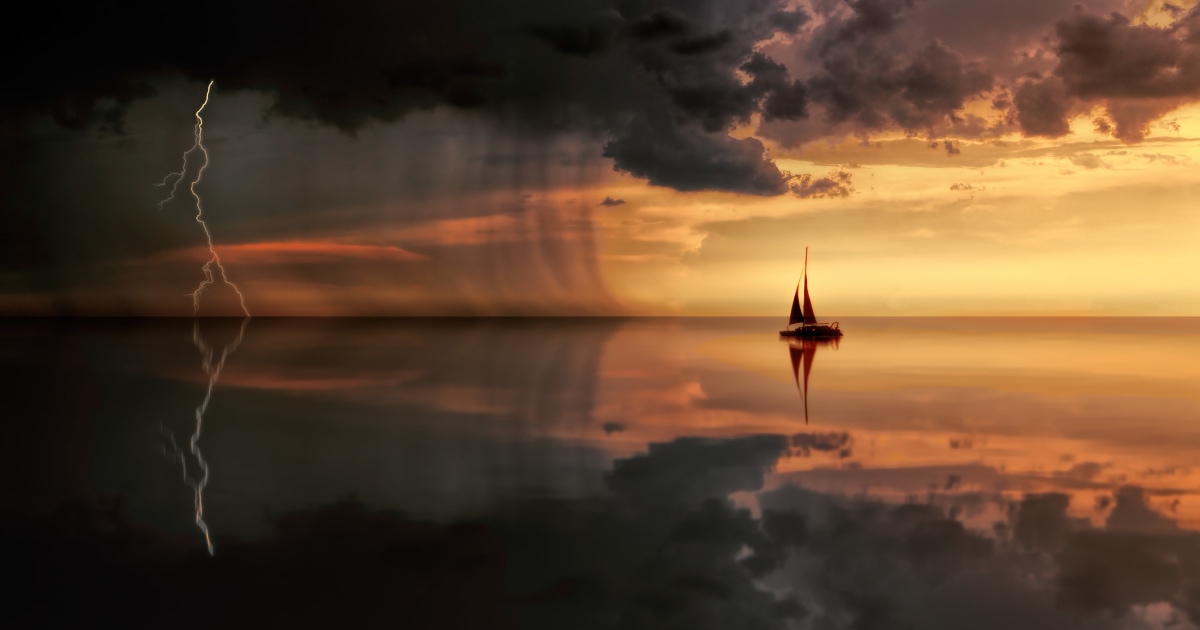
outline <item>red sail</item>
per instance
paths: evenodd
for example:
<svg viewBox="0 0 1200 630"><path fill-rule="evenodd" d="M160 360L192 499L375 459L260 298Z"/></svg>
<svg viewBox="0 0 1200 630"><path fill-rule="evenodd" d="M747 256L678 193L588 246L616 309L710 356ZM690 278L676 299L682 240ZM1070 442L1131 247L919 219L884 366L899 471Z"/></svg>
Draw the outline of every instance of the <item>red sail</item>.
<svg viewBox="0 0 1200 630"><path fill-rule="evenodd" d="M807 277L805 274L804 283L804 288L803 311L802 310L803 321L805 325L815 325L817 321L812 305L808 290L807 281ZM796 308L793 305L793 314Z"/></svg>
<svg viewBox="0 0 1200 630"><path fill-rule="evenodd" d="M801 342L794 340L789 344L789 352L797 388L800 392L804 406L805 420L808 425L808 415L807 398L808 382L817 345L815 341L807 339Z"/></svg>
<svg viewBox="0 0 1200 630"><path fill-rule="evenodd" d="M788 322L788 326L803 321L803 317L798 298L798 288L797 291L794 295Z"/></svg>

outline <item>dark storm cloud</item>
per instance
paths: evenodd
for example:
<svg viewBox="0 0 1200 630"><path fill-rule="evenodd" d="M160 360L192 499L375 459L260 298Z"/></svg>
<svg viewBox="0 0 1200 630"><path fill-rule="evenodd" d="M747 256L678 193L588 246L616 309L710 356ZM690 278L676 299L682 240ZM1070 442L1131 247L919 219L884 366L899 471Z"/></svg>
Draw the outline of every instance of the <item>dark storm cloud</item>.
<svg viewBox="0 0 1200 630"><path fill-rule="evenodd" d="M987 92L993 85L993 77L980 63L964 59L960 54L932 37L916 42L910 33L902 28L914 7L913 0L859 0L845 3L823 3L816 9L822 19L809 38L799 45L804 47L801 55L812 71L806 82L808 101L819 108L828 127L860 135L898 128L909 133L927 133L936 127L962 122L959 113L967 99ZM808 138L794 136L788 124L771 125L766 118L763 133L786 144L796 144ZM820 135L831 131L826 129L812 132Z"/></svg>
<svg viewBox="0 0 1200 630"><path fill-rule="evenodd" d="M1068 121L1072 105L1061 80L1052 77L1044 80L1023 82L1017 89L1014 96L1014 105L1016 109L1016 119L1025 135L1034 136L1060 137L1069 133Z"/></svg>
<svg viewBox="0 0 1200 630"><path fill-rule="evenodd" d="M1114 14L1103 17L1086 13L1056 24L1058 64L1054 74L1063 79L1071 95L1085 98L1194 96L1200 89L1200 14L1194 9L1168 29L1157 28L1146 25L1135 25L1124 15Z"/></svg>
<svg viewBox="0 0 1200 630"><path fill-rule="evenodd" d="M987 60L988 65L1002 74L1009 75L1020 68L1027 68L1032 61L1026 53L1034 51L1056 22L1070 16L1074 6L1080 4L1078 0L993 0L989 1L935 0L918 0L907 12L906 21L920 27L919 33L926 38L936 38L949 47L970 58ZM1089 0L1085 3L1091 11L1104 14L1117 10L1141 10L1145 3L1122 0Z"/></svg>
<svg viewBox="0 0 1200 630"><path fill-rule="evenodd" d="M1129 143L1143 140L1151 122L1187 101L1200 97L1200 9L1195 8L1185 13L1176 10L1177 20L1166 29L1134 23L1126 16L1115 12L1105 16L1078 11L1068 19L1056 22L1054 50L1058 60L1051 76L1026 82L1018 88L1015 104L1020 127L1029 135L1059 136L1068 133L1067 119L1072 114L1099 104L1106 108L1110 120L1096 119L1097 130Z"/></svg>
<svg viewBox="0 0 1200 630"><path fill-rule="evenodd" d="M777 195L788 190L788 177L768 158L762 142L754 138L736 139L724 134L707 133L700 129L652 123L642 116L631 121L622 133L605 147L603 155L613 158L617 167L656 185L667 186L682 191L717 190L732 190L755 195Z"/></svg>
<svg viewBox="0 0 1200 630"><path fill-rule="evenodd" d="M89 7L63 15L47 5L35 10L3 45L10 84L22 86L0 108L10 118L45 112L72 128L96 122L118 126L128 103L149 94L163 75L217 80L223 89L259 89L275 94L274 114L327 124L352 134L373 122L397 121L415 110L444 105L472 110L524 129L552 133L568 129L586 130L601 139L616 169L665 187L767 195L785 194L789 178L758 145L728 136L730 128L761 116L763 136L792 146L819 136L898 129L917 134L942 130L977 138L999 124L961 113L966 100L991 93L997 75L1014 89L1014 123L1030 135L1062 135L1077 99L1138 99L1109 105L1118 137L1133 140L1177 99L1196 96L1200 70L1193 34L1194 10L1167 31L1132 24L1124 17L1071 16L1067 2L965 3L942 0L859 0L815 3L817 18L783 0L732 2L721 0L522 0L503 4L464 0L436 4L365 2L331 5L310 1L289 5L286 17L264 8L222 2L194 12L188 5L165 5L150 29L133 9ZM1018 79L1021 71L1049 71L1052 61L1013 62L1014 48L1035 43L1057 20L1057 67L1052 79ZM24 51L50 48L58 52L29 61ZM790 43L762 45L779 33L797 36ZM1112 8L1117 0L1096 0L1097 11ZM818 110L820 123L805 122ZM655 136L641 136L649 124Z"/></svg>
<svg viewBox="0 0 1200 630"><path fill-rule="evenodd" d="M756 44L779 32L794 33L808 21L808 14L779 0L733 3L718 0L522 1L500 4L474 0L435 4L368 2L332 5L310 1L289 5L286 15L252 5L220 3L196 10L186 5L165 5L148 24L144 15L120 8L89 8L64 14L47 6L33 13L2 49L8 60L26 59L27 50L53 48L56 54L8 64L8 80L23 88L1 106L9 117L50 112L61 124L76 128L102 119L117 127L128 103L153 92L155 78L180 74L193 79L216 79L224 89L261 89L276 95L275 114L327 124L352 134L370 123L396 121L414 110L446 105L474 110L530 130L582 129L611 139L606 151L618 168L662 186L763 194L786 193L783 176L760 148L726 135L730 127L760 112L770 119L792 120L805 117L806 87L788 77L786 68L753 51ZM673 164L656 170L637 136L651 119Z"/></svg>
<svg viewBox="0 0 1200 630"><path fill-rule="evenodd" d="M659 185L684 191L717 190L772 196L786 191L789 175L778 170L758 140L731 138L727 132L733 125L747 123L759 112L768 120L796 120L806 117L807 89L801 81L791 79L785 66L753 50L753 45L779 31L792 32L807 20L807 14L797 10L785 11L781 2L771 0L750 4L728 3L618 2L618 12L605 12L593 17L543 28L539 36L561 52L568 41L574 54L587 57L602 70L590 84L575 92L555 95L601 123L610 138L602 154L613 159L615 168Z"/></svg>
<svg viewBox="0 0 1200 630"><path fill-rule="evenodd" d="M1069 1L959 2L952 0L865 0L816 3L812 32L790 44L767 46L765 51L785 61L805 81L809 110L821 123L766 121L759 134L791 146L830 136L853 134L863 137L890 129L933 136L984 137L1017 130L1029 135L1056 137L1069 133L1068 118L1101 104L1108 109L1116 137L1127 142L1141 141L1150 122L1200 94L1200 39L1193 36L1199 22L1196 10L1176 11L1176 23L1167 29L1134 24L1129 17L1144 7L1119 0L1094 0L1085 7ZM964 104L975 98L989 98L1005 116L990 120L962 112Z"/></svg>
<svg viewBox="0 0 1200 630"><path fill-rule="evenodd" d="M168 4L147 15L137 8L86 6L64 12L43 4L31 7L22 21L24 26L3 44L9 80L24 87L16 98L5 100L5 113L18 115L48 111L66 126L81 126L98 113L118 118L129 100L152 93L152 78L179 73L201 80L216 78L229 88L269 89L278 95L277 112L320 121L353 131L370 120L394 120L414 108L448 102L467 106L481 101L482 79L496 76L502 69L482 57L480 40L459 27L467 7L452 1L444 3L345 3L334 5L312 1L289 4L285 13L260 5L225 2L211 3L199 8L184 4ZM31 50L50 50L54 53L28 57Z"/></svg>

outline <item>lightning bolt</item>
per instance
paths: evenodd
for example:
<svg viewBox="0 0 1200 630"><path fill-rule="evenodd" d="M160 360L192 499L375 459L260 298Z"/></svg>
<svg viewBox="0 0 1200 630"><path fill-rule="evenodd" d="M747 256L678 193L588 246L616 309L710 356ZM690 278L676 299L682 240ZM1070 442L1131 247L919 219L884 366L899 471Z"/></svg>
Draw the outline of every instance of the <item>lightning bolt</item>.
<svg viewBox="0 0 1200 630"><path fill-rule="evenodd" d="M160 210L168 203L174 200L181 183L188 177L190 159L197 151L204 157L188 185L196 209L195 220L203 229L210 257L201 267L204 278L192 293L194 316L198 314L201 298L207 288L217 282L214 270L220 274L220 281L231 288L237 294L244 316L236 339L222 348L215 363L216 349L206 342L200 332L199 320L194 317L192 340L202 357L201 367L208 377L207 388L203 399L194 412L195 424L185 452L177 443L173 434L163 427L162 432L169 440L170 448L163 447L163 454L180 462L184 483L194 490L194 520L203 534L210 556L215 552L209 528L204 519L204 494L209 478L209 467L199 447L205 415L215 387L227 359L242 343L250 315L243 293L229 278L214 246L211 233L203 217L202 199L196 190L209 163L209 155L203 143L203 119L201 114L209 102L213 81L208 82L203 103L195 112L194 145L183 153L181 170L167 175L156 186L165 187L170 185L170 195L157 204ZM193 478L188 471L188 454L196 461L200 478Z"/></svg>
<svg viewBox="0 0 1200 630"><path fill-rule="evenodd" d="M244 315L249 318L250 312L246 306L244 296L237 286L229 280L226 272L214 247L211 233L203 217L202 201L196 190L196 185L200 183L209 161L209 155L203 144L203 119L201 114L209 102L211 91L214 81L210 81L207 85L204 101L194 114L196 121L194 129L194 145L183 154L183 165L179 172L168 173L157 186L164 187L171 184L171 194L157 204L160 211L165 204L174 200L180 183L185 180L190 156L198 150L203 156L203 161L199 167L194 178L189 183L188 189L195 201L196 214L194 219L203 229L211 258L201 267L204 278L195 290L190 294L193 299L194 314L198 313L201 296L207 288L215 282L213 266L219 271L222 282L232 288L237 295Z"/></svg>
<svg viewBox="0 0 1200 630"><path fill-rule="evenodd" d="M164 454L170 459L178 460L181 466L184 483L194 490L194 518L197 526L203 533L209 554L214 555L214 549L209 528L204 519L204 505L203 494L209 479L209 467L198 445L202 433L204 416L212 397L213 391L228 357L233 354L242 343L250 317L243 318L236 338L221 349L219 358L214 364L215 348L206 342L200 332L198 319L194 319L192 342L201 353L203 370L208 376L207 388L204 397L194 412L195 421L194 430L189 439L186 453L177 444L174 435L164 427L160 427L164 435L170 442L170 449L163 447ZM195 479L188 473L187 453L196 459L201 478Z"/></svg>

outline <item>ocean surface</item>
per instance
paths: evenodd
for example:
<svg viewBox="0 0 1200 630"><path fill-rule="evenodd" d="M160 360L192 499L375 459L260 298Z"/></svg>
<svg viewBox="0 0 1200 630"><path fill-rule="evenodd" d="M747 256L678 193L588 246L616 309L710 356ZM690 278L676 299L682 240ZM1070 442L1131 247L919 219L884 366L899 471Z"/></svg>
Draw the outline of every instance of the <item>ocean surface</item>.
<svg viewBox="0 0 1200 630"><path fill-rule="evenodd" d="M1200 318L848 318L839 343L803 345L780 339L773 319L257 319L0 320L0 364L4 377L0 528L5 538L9 627L61 627L83 623L116 623L114 627L681 628L1008 628L1180 629L1200 626Z"/></svg>

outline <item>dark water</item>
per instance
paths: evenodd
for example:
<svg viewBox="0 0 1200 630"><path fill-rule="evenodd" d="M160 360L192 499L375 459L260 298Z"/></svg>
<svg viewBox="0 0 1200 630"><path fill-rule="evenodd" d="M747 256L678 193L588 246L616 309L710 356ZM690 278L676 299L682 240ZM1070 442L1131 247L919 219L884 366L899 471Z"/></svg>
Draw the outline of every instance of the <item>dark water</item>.
<svg viewBox="0 0 1200 630"><path fill-rule="evenodd" d="M847 335L839 344L803 347L779 341L776 320L253 320L4 321L0 324L5 390L2 524L10 579L6 606L18 627L113 623L120 627L703 628L1195 628L1200 616L1200 321L1192 319L866 319L842 321Z"/></svg>

